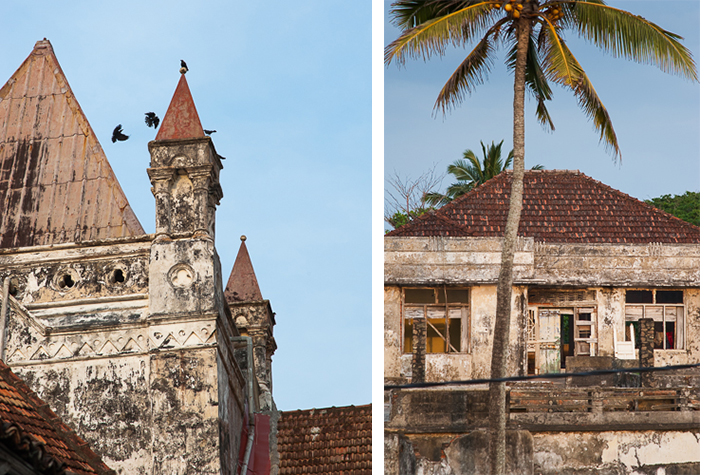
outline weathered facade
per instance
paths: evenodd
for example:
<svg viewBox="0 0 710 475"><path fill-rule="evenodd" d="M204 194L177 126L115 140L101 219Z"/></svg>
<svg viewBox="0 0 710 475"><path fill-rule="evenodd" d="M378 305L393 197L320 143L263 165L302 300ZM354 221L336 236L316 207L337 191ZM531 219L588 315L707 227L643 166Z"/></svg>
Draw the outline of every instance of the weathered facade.
<svg viewBox="0 0 710 475"><path fill-rule="evenodd" d="M508 366L510 375L529 375L644 366L662 366L699 363L700 318L699 229L574 171L530 171L526 172L523 211L514 262L514 282ZM412 382L439 382L484 379L489 376L496 305L496 288L511 176L505 172L439 210L424 215L385 236L385 384L399 385ZM644 386L671 393L614 393L614 387L641 385L637 377L618 375L583 379L569 377L568 384L557 383L536 396L555 408L526 403L510 407L509 428L532 432L532 450L528 458L536 473L589 473L632 473L646 466L686 465L692 474L699 460L698 370L644 376ZM423 449L415 459L420 466L432 463L441 469L441 451L463 434L486 427L488 399L460 386L457 390L396 390L385 397L391 415L385 429L400 441L390 440L389 456L401 462L403 440ZM570 432L578 431L585 426L591 433L574 435L575 449L600 455L582 462L553 448L569 445ZM640 425L642 411L663 406L684 413L672 431L661 413L644 414L650 424ZM659 439L685 448L645 459L640 453L657 453ZM428 428L414 415L433 413L441 413L440 423ZM616 414L624 409L610 403L618 400L631 405L632 418ZM583 397L573 391L579 387L598 388L596 398L590 388ZM579 412L599 414L587 426ZM552 387L561 390L556 399L548 394ZM461 404L475 404L464 413ZM570 411L573 416L548 413Z"/></svg>
<svg viewBox="0 0 710 475"><path fill-rule="evenodd" d="M278 471L275 436L276 411L271 394L271 357L276 348L272 331L275 322L268 302L259 297L249 302L254 309L244 326L238 311L246 302L224 297L221 266L215 246L215 209L223 195L218 176L222 165L210 138L205 136L183 72L157 135L148 145L151 158L149 174L156 203L156 233L146 235L131 210L97 139L71 91L48 41L39 41L31 54L0 92L0 276L6 290L1 299L6 325L1 357L70 425L120 474L193 474L241 473L244 464L259 474ZM246 264L234 263L238 273L254 274L247 256ZM228 284L238 290L242 282Z"/></svg>

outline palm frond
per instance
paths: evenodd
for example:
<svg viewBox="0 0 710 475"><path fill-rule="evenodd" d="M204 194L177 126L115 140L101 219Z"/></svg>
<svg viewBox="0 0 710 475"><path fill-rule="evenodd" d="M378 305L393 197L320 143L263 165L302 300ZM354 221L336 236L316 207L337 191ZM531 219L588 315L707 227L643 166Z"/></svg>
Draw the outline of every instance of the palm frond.
<svg viewBox="0 0 710 475"><path fill-rule="evenodd" d="M492 52L494 39L490 38L494 30L490 30L479 42L456 69L447 81L440 92L435 102L434 109L440 109L444 115L451 109L461 104L467 95L473 91L476 86L482 84L487 78L492 66L492 63L495 58Z"/></svg>
<svg viewBox="0 0 710 475"><path fill-rule="evenodd" d="M448 196L435 192L429 192L424 195L423 199L424 203L432 207L438 208L439 207L449 203L452 199Z"/></svg>
<svg viewBox="0 0 710 475"><path fill-rule="evenodd" d="M392 17L391 22L401 30L412 28L440 16L452 13L472 2L465 0L400 0L393 4L390 12Z"/></svg>
<svg viewBox="0 0 710 475"><path fill-rule="evenodd" d="M544 59L546 71L553 81L572 90L585 114L591 118L596 129L600 134L600 139L613 154L614 158L621 158L620 150L615 132L612 125L610 116L582 67L557 32L553 25L549 25L549 41L546 48L546 55Z"/></svg>
<svg viewBox="0 0 710 475"><path fill-rule="evenodd" d="M467 182L456 182L448 187L446 191L447 196L452 200L457 198L469 192L473 189L478 186L479 183Z"/></svg>
<svg viewBox="0 0 710 475"><path fill-rule="evenodd" d="M591 0L575 1L573 7L568 10L574 19L569 24L576 28L581 36L616 57L621 57L645 64L657 65L662 71L685 77L694 81L698 80L697 68L691 52L679 42L684 38L660 27L642 17L623 10L606 5L602 2Z"/></svg>
<svg viewBox="0 0 710 475"><path fill-rule="evenodd" d="M496 16L501 16L500 11L493 8L494 1L466 2L453 2L414 0L406 0L395 3L392 12L395 17L395 23L403 23L407 25L413 25L402 33L399 37L385 48L385 63L390 64L393 60L402 65L407 57L428 59L433 55L442 55L448 45L459 46L471 41L477 36L482 34L489 28ZM436 8L438 4L450 3L452 8ZM418 9L419 15L410 11ZM417 23L425 19L422 23Z"/></svg>
<svg viewBox="0 0 710 475"><path fill-rule="evenodd" d="M453 175L457 181L476 181L480 179L481 175L481 166L479 160L469 149L464 152L464 157L466 160L459 159L454 161L452 164L447 167L447 173Z"/></svg>

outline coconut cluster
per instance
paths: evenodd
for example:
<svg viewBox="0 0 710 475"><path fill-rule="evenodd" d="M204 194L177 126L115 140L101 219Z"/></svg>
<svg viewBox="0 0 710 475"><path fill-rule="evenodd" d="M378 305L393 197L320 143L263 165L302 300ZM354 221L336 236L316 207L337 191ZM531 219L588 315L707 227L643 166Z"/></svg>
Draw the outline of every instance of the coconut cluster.
<svg viewBox="0 0 710 475"><path fill-rule="evenodd" d="M525 0L510 0L504 4L504 5L500 3L496 3L492 6L498 10L502 6L505 11L511 16L516 19L520 18L521 12L523 9L523 4Z"/></svg>
<svg viewBox="0 0 710 475"><path fill-rule="evenodd" d="M550 21L555 22L559 20L565 15L559 6L553 6L548 9L545 12Z"/></svg>

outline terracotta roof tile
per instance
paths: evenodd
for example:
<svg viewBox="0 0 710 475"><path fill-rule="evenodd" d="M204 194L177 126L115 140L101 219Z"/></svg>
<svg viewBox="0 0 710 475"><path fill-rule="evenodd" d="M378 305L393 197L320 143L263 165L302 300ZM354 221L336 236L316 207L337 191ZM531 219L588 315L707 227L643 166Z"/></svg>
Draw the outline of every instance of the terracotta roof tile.
<svg viewBox="0 0 710 475"><path fill-rule="evenodd" d="M301 474L363 475L372 473L372 405L366 405L282 412L278 425L279 475Z"/></svg>
<svg viewBox="0 0 710 475"><path fill-rule="evenodd" d="M38 41L29 56L0 90L0 219L0 248L9 248L141 235L145 233L128 203L97 139L78 103L57 60L49 40Z"/></svg>
<svg viewBox="0 0 710 475"><path fill-rule="evenodd" d="M523 207L519 231L519 236L534 237L537 241L565 243L699 243L700 229L673 216L591 178L577 171L557 170L542 170L525 172ZM386 236L455 236L502 237L506 222L512 173L504 172L475 189L438 210L427 213L390 232Z"/></svg>
<svg viewBox="0 0 710 475"><path fill-rule="evenodd" d="M105 475L116 473L102 462L98 455L88 448L88 444L77 435L40 399L31 390L31 389L0 360L0 444L4 444L15 453L28 460L33 459L49 473L58 474L64 473L81 475L100 474Z"/></svg>

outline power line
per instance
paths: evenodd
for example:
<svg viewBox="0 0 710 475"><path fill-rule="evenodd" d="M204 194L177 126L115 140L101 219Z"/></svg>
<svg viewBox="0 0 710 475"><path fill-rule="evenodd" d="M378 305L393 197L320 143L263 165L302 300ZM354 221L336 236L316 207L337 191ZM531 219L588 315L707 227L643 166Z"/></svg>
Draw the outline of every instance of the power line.
<svg viewBox="0 0 710 475"><path fill-rule="evenodd" d="M493 379L479 379L458 381L432 382L413 383L401 385L385 385L383 390L433 387L463 385L471 385L501 382L514 382L547 379L558 379L582 376L591 376L612 374L619 373L638 373L687 369L699 367L699 363L693 364L678 365L659 367L644 367L620 369L597 370L585 372L573 373L550 373L538 375L521 376L517 376Z"/></svg>

